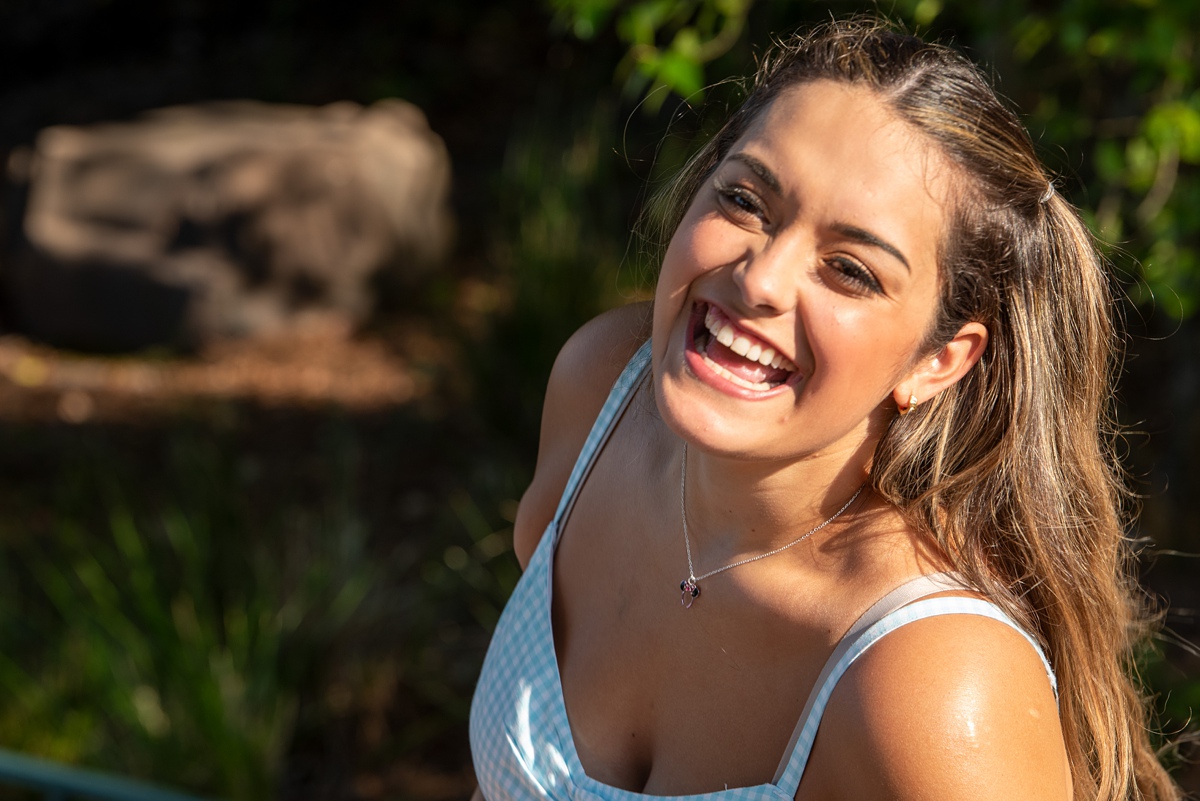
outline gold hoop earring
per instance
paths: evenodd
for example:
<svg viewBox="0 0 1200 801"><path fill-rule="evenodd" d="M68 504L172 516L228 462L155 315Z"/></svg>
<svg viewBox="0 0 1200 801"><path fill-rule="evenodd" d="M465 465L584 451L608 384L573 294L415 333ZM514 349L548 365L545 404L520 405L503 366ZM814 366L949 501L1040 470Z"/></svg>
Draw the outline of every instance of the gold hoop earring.
<svg viewBox="0 0 1200 801"><path fill-rule="evenodd" d="M907 405L898 409L900 415L905 416L918 406L918 400L914 393L910 395Z"/></svg>

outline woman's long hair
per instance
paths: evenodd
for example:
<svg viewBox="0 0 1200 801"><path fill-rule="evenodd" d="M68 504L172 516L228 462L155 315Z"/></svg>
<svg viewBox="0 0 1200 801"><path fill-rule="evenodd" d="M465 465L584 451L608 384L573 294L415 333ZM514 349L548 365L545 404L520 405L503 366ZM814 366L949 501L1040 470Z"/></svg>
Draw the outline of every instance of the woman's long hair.
<svg viewBox="0 0 1200 801"><path fill-rule="evenodd" d="M857 19L829 24L776 45L762 61L745 102L656 200L645 222L652 240L665 245L697 191L735 142L780 92L810 80L828 79L869 87L899 116L935 143L958 171L952 215L938 254L941 292L938 316L926 342L934 353L969 320L986 324L990 339L982 359L962 380L906 416L896 418L877 446L872 465L872 485L937 542L962 574L1043 641L1059 681L1061 719L1077 799L1177 799L1180 794L1159 763L1148 739L1146 703L1131 677L1133 649L1146 632L1145 615L1129 573L1131 555L1123 528L1123 483L1113 453L1112 383L1116 346L1109 278L1096 244L1074 208L1055 192L1023 127L969 60L948 48L896 32L877 21Z"/></svg>

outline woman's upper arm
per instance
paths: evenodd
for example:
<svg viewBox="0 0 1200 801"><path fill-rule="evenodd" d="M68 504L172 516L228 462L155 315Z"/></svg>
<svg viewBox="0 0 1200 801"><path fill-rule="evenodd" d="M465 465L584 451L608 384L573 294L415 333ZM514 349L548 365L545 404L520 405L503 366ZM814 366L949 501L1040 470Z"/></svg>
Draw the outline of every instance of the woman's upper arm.
<svg viewBox="0 0 1200 801"><path fill-rule="evenodd" d="M913 622L880 639L847 673L832 696L821 730L839 767L836 797L869 801L955 801L959 799L977 801L1067 801L1071 796L1070 774L1055 698L1041 661L1027 641L1003 623L972 615L952 615Z"/></svg>
<svg viewBox="0 0 1200 801"><path fill-rule="evenodd" d="M552 519L575 462L612 386L633 354L649 335L650 304L633 304L604 313L581 327L563 346L552 369L544 401L537 461L532 481L522 497L514 525L514 549L522 566L526 565L547 526Z"/></svg>

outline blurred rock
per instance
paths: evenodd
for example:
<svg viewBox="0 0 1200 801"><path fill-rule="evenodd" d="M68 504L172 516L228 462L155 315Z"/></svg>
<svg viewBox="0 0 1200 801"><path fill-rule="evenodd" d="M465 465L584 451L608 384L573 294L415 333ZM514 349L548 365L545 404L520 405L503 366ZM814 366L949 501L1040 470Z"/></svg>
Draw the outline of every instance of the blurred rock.
<svg viewBox="0 0 1200 801"><path fill-rule="evenodd" d="M372 310L374 280L385 272L411 277L445 257L453 234L449 205L450 167L445 148L419 110L404 101L387 100L366 108L347 102L316 108L241 101L161 109L131 122L44 129L32 149L13 151L8 160L9 195L25 208L17 231L10 231L2 279L6 325L54 345L87 350L121 351L163 345L194 347L216 339L281 331L310 317L336 316L357 324Z"/></svg>

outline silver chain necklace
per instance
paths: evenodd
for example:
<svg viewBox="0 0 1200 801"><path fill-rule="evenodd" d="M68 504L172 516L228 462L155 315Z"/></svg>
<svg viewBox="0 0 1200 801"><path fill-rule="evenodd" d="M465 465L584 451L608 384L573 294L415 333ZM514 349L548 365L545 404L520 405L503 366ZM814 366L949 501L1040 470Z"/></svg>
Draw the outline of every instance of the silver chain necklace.
<svg viewBox="0 0 1200 801"><path fill-rule="evenodd" d="M767 552L746 558L720 567L697 577L694 570L686 512L686 480L687 446L684 442L681 474L680 493L680 504L682 524L689 571L688 577L680 582L681 602L685 608L690 608L700 593L699 581L703 580L727 570L775 555L798 544L825 527L843 514L860 495L867 484L862 484L843 506L831 516L793 541Z"/></svg>

